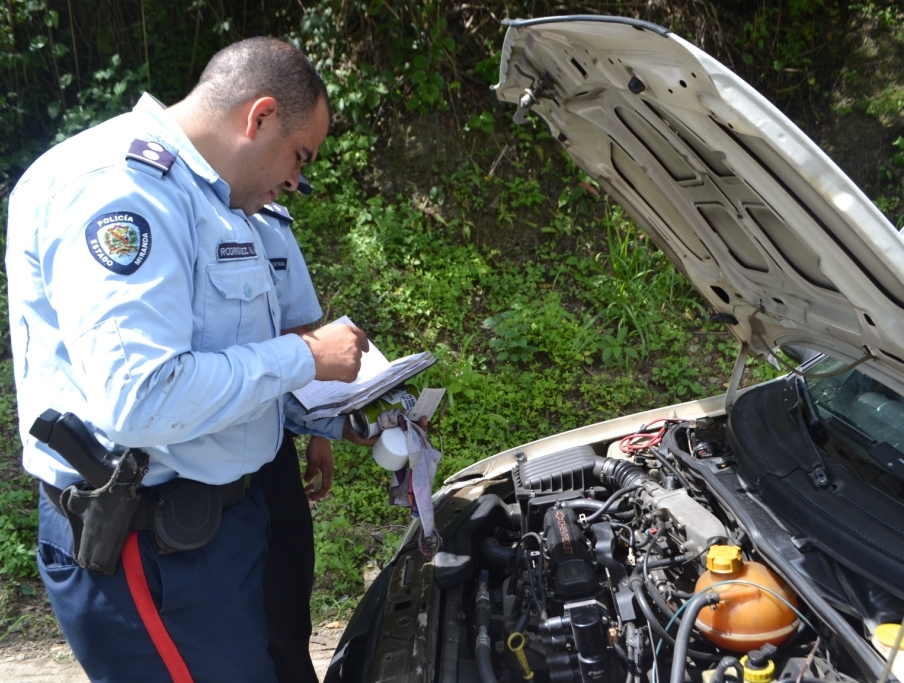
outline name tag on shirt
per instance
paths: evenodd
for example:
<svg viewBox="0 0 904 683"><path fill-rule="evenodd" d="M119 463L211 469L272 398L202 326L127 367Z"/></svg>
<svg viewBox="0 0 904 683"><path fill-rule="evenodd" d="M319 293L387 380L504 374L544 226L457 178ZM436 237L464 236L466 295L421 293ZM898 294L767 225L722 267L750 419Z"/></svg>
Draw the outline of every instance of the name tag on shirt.
<svg viewBox="0 0 904 683"><path fill-rule="evenodd" d="M257 258L257 254L254 243L250 242L225 242L218 245L217 255L218 261L240 260Z"/></svg>
<svg viewBox="0 0 904 683"><path fill-rule="evenodd" d="M287 258L273 258L269 260L273 267L277 271L283 271L287 270Z"/></svg>

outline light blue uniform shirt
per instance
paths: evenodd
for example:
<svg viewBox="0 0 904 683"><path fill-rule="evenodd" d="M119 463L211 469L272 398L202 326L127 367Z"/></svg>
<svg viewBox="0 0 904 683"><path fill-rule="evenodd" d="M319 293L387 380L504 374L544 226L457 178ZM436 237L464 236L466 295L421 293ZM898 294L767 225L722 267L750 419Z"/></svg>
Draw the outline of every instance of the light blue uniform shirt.
<svg viewBox="0 0 904 683"><path fill-rule="evenodd" d="M306 263L291 229L292 218L283 206L275 203L267 205L257 214L251 217L251 221L258 231L263 245L265 256L271 265L276 297L281 311L281 330L289 329L317 322L323 315Z"/></svg>
<svg viewBox="0 0 904 683"><path fill-rule="evenodd" d="M268 260L258 220L228 206L230 191L158 102L145 94L133 111L78 135L50 150L31 166L10 196L6 265L9 284L10 319L25 469L59 488L82 479L57 454L27 434L35 418L48 407L77 414L106 445L145 447L152 459L144 484L152 485L180 476L213 484L230 482L272 460L281 438L283 395L307 384L316 373L309 347L296 335L278 334L307 316L282 320L279 279ZM175 161L166 173L138 159L124 159L134 140L148 141L141 153L146 161Z"/></svg>
<svg viewBox="0 0 904 683"><path fill-rule="evenodd" d="M322 310L315 292L306 263L291 230L291 217L286 209L278 204L274 203L264 207L261 212L253 216L261 236L267 257L273 267L277 299L281 309L282 329L288 329L317 322L322 316ZM285 426L295 433L321 435L333 440L341 438L346 417L327 418L306 423L307 410L290 393L284 400Z"/></svg>

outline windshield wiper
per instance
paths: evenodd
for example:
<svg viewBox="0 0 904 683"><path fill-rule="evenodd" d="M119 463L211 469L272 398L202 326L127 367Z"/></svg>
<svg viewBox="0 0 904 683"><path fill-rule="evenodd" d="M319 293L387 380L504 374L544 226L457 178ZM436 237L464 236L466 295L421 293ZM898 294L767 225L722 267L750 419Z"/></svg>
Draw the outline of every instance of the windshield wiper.
<svg viewBox="0 0 904 683"><path fill-rule="evenodd" d="M881 467L887 470L898 479L904 481L904 454L894 446L886 442L876 442L868 449L867 454L872 459Z"/></svg>
<svg viewBox="0 0 904 683"><path fill-rule="evenodd" d="M865 456L869 458L879 467L890 472L894 476L900 480L904 481L904 453L890 443L884 441L879 442L861 429L849 419L841 414L832 412L832 417L825 423L828 428L856 445Z"/></svg>
<svg viewBox="0 0 904 683"><path fill-rule="evenodd" d="M843 414L830 410L831 416L827 422L827 426L833 431L842 435L862 449L867 450L877 443L875 439L865 432L855 423Z"/></svg>

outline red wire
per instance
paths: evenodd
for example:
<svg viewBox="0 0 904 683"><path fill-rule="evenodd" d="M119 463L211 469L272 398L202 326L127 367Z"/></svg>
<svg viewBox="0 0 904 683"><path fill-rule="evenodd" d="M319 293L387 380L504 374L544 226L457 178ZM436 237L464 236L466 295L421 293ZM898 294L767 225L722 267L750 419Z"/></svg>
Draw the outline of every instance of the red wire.
<svg viewBox="0 0 904 683"><path fill-rule="evenodd" d="M636 453L651 449L660 444L669 424L678 421L670 418L660 418L655 420L648 425L642 426L642 431L622 438L619 445L620 449L623 453L630 454ZM659 430L654 433L648 432L649 427L659 422L667 422Z"/></svg>

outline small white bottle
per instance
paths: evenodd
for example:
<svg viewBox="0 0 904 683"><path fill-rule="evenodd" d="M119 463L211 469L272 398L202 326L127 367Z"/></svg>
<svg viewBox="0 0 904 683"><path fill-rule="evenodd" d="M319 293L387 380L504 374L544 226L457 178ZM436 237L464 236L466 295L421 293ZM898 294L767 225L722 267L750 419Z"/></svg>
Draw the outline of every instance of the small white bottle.
<svg viewBox="0 0 904 683"><path fill-rule="evenodd" d="M407 436L401 428L395 427L383 431L373 448L373 456L376 463L387 470L394 471L402 469L408 462L408 453Z"/></svg>

